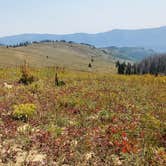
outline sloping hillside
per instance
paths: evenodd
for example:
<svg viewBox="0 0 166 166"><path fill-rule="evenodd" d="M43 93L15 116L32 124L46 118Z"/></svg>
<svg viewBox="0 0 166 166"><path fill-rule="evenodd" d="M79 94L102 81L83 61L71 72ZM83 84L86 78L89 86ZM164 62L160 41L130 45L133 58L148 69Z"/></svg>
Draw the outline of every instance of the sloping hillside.
<svg viewBox="0 0 166 166"><path fill-rule="evenodd" d="M13 48L14 47L9 47L9 48L2 46L0 48L0 64L3 65L17 65L22 64L25 59L28 60L29 64L33 66L53 66L55 65L82 70L88 70L88 64L92 62L92 68L95 70L101 70L99 69L107 70L113 67L113 64L112 59L108 61L105 59L105 55L102 51L91 46L78 44L63 42L51 42L47 43L41 43L31 44L25 47L25 46Z"/></svg>

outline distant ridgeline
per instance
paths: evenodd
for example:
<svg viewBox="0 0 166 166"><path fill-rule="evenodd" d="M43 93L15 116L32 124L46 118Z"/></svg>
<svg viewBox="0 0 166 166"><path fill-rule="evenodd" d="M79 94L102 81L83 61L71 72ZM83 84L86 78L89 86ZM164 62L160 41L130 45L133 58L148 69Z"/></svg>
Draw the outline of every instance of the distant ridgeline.
<svg viewBox="0 0 166 166"><path fill-rule="evenodd" d="M166 26L162 26L164 27L154 28L150 28L133 30L125 29L116 29L109 31L100 33L92 34L83 33L65 34L64 35L58 34L32 34L21 34L12 36L0 37L0 43L2 43L6 45L11 45L27 41L31 42L34 41L39 41L48 39L49 40L59 40L57 41L64 40L70 42L68 41L73 41L77 43L87 43L93 45L98 48L103 48L112 46L121 47L135 47L148 49L152 49L156 52L166 53Z"/></svg>
<svg viewBox="0 0 166 166"><path fill-rule="evenodd" d="M128 63L126 64L125 62L121 63L118 61L116 62L116 66L118 70L118 74L124 74L128 75L135 74L152 74L156 75L160 74L162 75L166 75L166 54L162 54L162 55L153 56L146 58L140 62L138 63L133 63L135 64Z"/></svg>
<svg viewBox="0 0 166 166"><path fill-rule="evenodd" d="M149 56L155 55L156 53L152 49L148 49L139 47L117 47L111 46L113 47L109 47L101 48L102 51L117 59L120 59L129 61L133 61L135 62L140 61Z"/></svg>

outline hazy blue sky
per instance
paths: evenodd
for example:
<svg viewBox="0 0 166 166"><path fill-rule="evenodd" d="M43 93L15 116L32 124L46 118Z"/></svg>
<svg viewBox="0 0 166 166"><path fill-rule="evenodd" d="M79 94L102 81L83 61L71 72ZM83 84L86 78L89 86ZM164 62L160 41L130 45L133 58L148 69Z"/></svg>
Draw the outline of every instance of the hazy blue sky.
<svg viewBox="0 0 166 166"><path fill-rule="evenodd" d="M127 29L132 29L148 27L157 27L161 26L166 25L166 0L0 0L0 36L10 35L14 34L25 33L55 33L60 34L67 33L84 32L93 33L112 30L113 28L120 29L124 28Z"/></svg>

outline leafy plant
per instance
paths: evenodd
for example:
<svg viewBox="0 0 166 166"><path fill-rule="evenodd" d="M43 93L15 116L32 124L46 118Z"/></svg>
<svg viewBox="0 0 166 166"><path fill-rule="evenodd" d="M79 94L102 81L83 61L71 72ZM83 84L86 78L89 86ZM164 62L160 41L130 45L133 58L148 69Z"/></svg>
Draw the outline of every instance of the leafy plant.
<svg viewBox="0 0 166 166"><path fill-rule="evenodd" d="M113 115L110 111L106 110L102 109L104 110L101 110L98 114L99 119L103 121L111 120L114 115L114 113Z"/></svg>
<svg viewBox="0 0 166 166"><path fill-rule="evenodd" d="M48 131L55 137L57 137L61 135L62 131L62 129L61 128L57 126L52 124L52 125L49 126L47 130Z"/></svg>
<svg viewBox="0 0 166 166"><path fill-rule="evenodd" d="M12 113L12 117L17 120L21 120L26 121L30 118L35 115L36 111L36 106L33 104L19 104L21 105L16 105L15 104L14 109Z"/></svg>

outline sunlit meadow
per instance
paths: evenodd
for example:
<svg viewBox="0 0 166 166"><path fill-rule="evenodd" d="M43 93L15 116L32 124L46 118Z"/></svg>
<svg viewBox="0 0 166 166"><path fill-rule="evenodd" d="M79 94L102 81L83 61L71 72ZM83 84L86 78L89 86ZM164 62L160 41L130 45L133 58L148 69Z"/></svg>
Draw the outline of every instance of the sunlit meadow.
<svg viewBox="0 0 166 166"><path fill-rule="evenodd" d="M0 161L0 165L6 164L11 165L15 164L40 165L122 165L159 165L163 166L166 162L166 154L165 150L166 144L166 77L162 76L155 77L150 75L136 76L123 76L114 74L76 71L66 69L57 71L60 80L65 82L65 86L55 86L54 82L55 68L31 69L32 74L38 79L31 84L27 85L19 84L18 81L21 76L20 68L6 68L0 69ZM7 82L12 87L5 87L3 82Z"/></svg>

